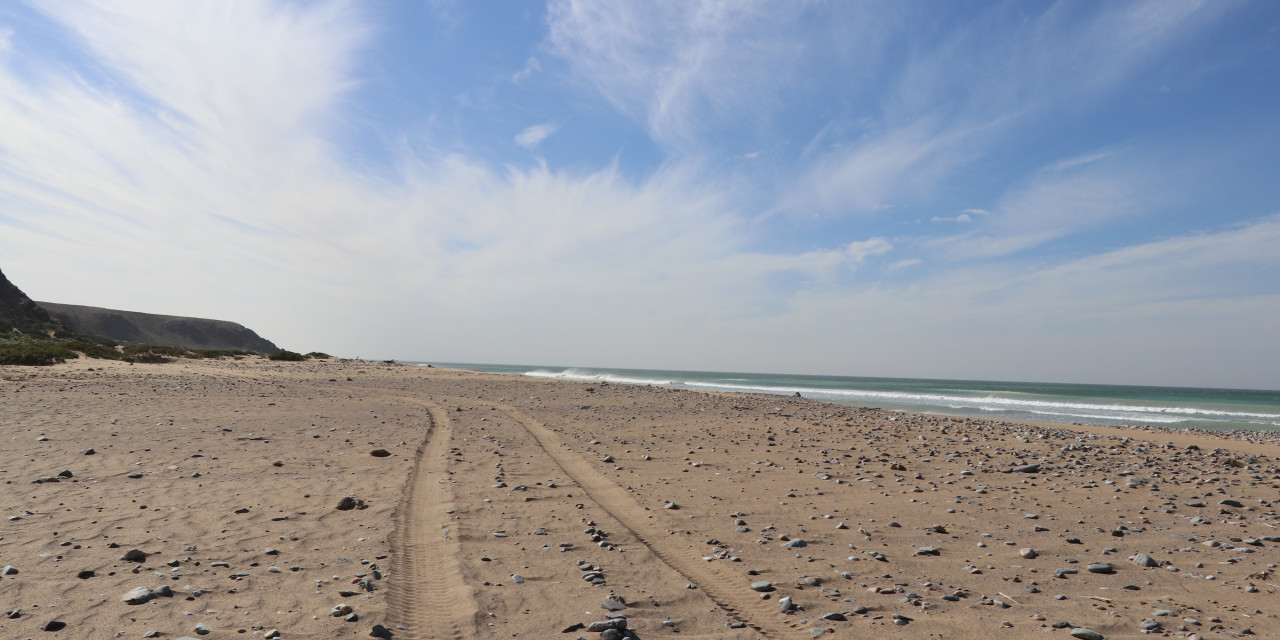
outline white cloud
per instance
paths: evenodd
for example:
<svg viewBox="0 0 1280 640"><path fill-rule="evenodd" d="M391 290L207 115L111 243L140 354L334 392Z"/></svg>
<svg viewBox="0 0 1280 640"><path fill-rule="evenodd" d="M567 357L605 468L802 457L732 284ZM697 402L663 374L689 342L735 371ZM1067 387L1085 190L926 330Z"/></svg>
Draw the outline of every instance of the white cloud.
<svg viewBox="0 0 1280 640"><path fill-rule="evenodd" d="M696 151L707 130L728 122L757 121L767 118L780 101L777 92L793 79L788 72L804 51L788 33L805 7L793 3L664 0L643 5L619 0L595 2L553 0L548 6L549 46L584 81L620 111L645 124L653 138L672 152Z"/></svg>
<svg viewBox="0 0 1280 640"><path fill-rule="evenodd" d="M530 56L526 62L525 66L518 72L512 75L512 82L518 83L522 82L541 70L541 64L539 58Z"/></svg>
<svg viewBox="0 0 1280 640"><path fill-rule="evenodd" d="M553 122L547 122L528 127L515 136L515 142L520 146L531 150L535 148L543 141L555 133L558 129L559 125Z"/></svg>

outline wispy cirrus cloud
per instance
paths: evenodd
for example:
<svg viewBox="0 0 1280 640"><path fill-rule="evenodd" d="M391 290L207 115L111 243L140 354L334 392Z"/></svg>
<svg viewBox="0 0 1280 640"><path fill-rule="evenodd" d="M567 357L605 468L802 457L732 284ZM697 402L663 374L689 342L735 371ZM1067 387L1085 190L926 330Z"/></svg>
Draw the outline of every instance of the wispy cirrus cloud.
<svg viewBox="0 0 1280 640"><path fill-rule="evenodd" d="M520 146L531 150L535 148L542 142L556 132L560 125L553 122L546 122L527 127L515 136L515 142Z"/></svg>
<svg viewBox="0 0 1280 640"><path fill-rule="evenodd" d="M805 48L787 35L805 8L801 4L762 2L725 2L721 0L669 1L640 5L622 1L598 2L555 0L548 7L550 49L567 62L575 75L601 94L613 107L645 124L653 138L672 152L689 152L701 149L709 129L723 127L726 120L738 124L768 118L778 102L777 92L787 85L791 75L786 71L798 62Z"/></svg>

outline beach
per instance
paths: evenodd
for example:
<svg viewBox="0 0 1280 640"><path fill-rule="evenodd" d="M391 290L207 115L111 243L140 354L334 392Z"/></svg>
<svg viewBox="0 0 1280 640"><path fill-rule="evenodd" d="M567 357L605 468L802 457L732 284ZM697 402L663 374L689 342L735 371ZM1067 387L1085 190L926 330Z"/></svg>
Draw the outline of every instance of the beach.
<svg viewBox="0 0 1280 640"><path fill-rule="evenodd" d="M1 516L0 636L16 638L206 637L445 638L1001 638L1280 637L1276 606L1280 531L1274 503L1280 483L1275 439L1223 433L1032 424L865 409L779 395L722 393L335 359L291 364L248 358L144 364L82 359L55 366L0 368Z"/></svg>

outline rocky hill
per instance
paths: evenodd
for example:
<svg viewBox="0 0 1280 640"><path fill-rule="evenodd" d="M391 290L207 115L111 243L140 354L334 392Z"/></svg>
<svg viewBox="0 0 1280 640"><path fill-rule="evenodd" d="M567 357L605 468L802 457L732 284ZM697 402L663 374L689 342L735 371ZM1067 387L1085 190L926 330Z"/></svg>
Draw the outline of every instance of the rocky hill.
<svg viewBox="0 0 1280 640"><path fill-rule="evenodd" d="M279 351L277 346L244 326L233 322L198 318L171 316L47 302L38 302L39 307L55 321L61 322L68 329L77 333L103 337L124 344L147 344L180 347L191 349L222 349L247 350L267 354Z"/></svg>
<svg viewBox="0 0 1280 640"><path fill-rule="evenodd" d="M42 308L12 283L0 271L0 334L7 334L13 331L29 336L45 339L65 333L65 329Z"/></svg>

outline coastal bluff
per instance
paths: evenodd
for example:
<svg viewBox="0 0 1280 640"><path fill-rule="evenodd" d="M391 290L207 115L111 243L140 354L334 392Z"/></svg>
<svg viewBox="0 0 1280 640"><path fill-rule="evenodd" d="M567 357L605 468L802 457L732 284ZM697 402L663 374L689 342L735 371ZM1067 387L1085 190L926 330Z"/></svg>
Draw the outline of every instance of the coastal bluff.
<svg viewBox="0 0 1280 640"><path fill-rule="evenodd" d="M279 351L279 347L250 329L234 322L209 319L163 315L48 302L35 302L42 310L74 332L103 337L123 344L152 344L181 347L191 349L214 349L247 350L262 353L273 353Z"/></svg>

